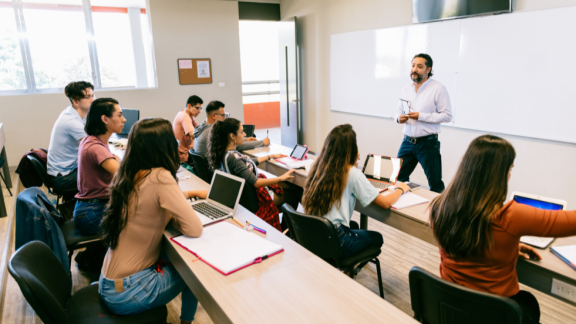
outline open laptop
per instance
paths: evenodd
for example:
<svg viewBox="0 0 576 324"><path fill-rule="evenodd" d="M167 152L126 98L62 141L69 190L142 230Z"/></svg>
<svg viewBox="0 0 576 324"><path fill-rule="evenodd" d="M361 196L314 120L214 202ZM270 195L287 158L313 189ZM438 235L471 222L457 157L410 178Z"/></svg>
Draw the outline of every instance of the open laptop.
<svg viewBox="0 0 576 324"><path fill-rule="evenodd" d="M255 125L243 125L243 129L246 135L246 138L255 137L254 133L255 127Z"/></svg>
<svg viewBox="0 0 576 324"><path fill-rule="evenodd" d="M362 171L373 186L381 192L387 190L388 188L396 183L402 163L402 159L376 155L370 153L367 157Z"/></svg>
<svg viewBox="0 0 576 324"><path fill-rule="evenodd" d="M139 119L140 115L140 111L137 109L122 108L122 114L126 121L123 128L122 132L117 135L121 138L127 138L128 135L132 127Z"/></svg>
<svg viewBox="0 0 576 324"><path fill-rule="evenodd" d="M290 162L295 162L303 160L305 158L307 151L308 153L309 148L303 145L297 144L296 144L294 148L289 157L280 158L275 160L276 161L281 163L286 164Z"/></svg>
<svg viewBox="0 0 576 324"><path fill-rule="evenodd" d="M243 178L235 176L216 170L214 173L206 200L191 202L191 206L199 217L204 226L233 216L237 208L245 182Z"/></svg>
<svg viewBox="0 0 576 324"><path fill-rule="evenodd" d="M523 204L542 209L549 210L565 210L567 205L566 201L555 199L548 198L535 195L528 194L517 192L512 192L512 199L518 203ZM551 238L528 236L521 237L521 242L527 244L543 249L545 248L554 241L554 238Z"/></svg>

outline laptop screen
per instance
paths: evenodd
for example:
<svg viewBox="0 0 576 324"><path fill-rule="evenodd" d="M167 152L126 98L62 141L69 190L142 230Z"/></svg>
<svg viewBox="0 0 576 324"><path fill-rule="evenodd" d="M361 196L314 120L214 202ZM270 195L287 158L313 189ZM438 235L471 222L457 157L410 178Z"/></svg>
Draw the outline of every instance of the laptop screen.
<svg viewBox="0 0 576 324"><path fill-rule="evenodd" d="M539 200L532 198L524 197L516 195L514 197L514 201L519 202L517 203L528 205L537 208L547 210L563 210L563 205L546 201Z"/></svg>
<svg viewBox="0 0 576 324"><path fill-rule="evenodd" d="M123 135L128 135L132 127L139 119L140 112L136 109L132 109L124 108L122 110L123 117L127 120L124 124L124 128L120 134Z"/></svg>
<svg viewBox="0 0 576 324"><path fill-rule="evenodd" d="M364 175L369 179L377 180L391 183L395 183L397 179L400 170L401 164L401 159L382 156L368 155L363 170Z"/></svg>
<svg viewBox="0 0 576 324"><path fill-rule="evenodd" d="M217 202L231 209L234 209L242 184L242 182L237 180L220 174L216 172L213 180L208 194L208 198Z"/></svg>

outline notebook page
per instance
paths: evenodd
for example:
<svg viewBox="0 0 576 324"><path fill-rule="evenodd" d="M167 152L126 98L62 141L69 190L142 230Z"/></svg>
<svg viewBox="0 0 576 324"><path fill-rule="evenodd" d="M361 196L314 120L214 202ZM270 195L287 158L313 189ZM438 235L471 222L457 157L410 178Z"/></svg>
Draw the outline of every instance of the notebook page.
<svg viewBox="0 0 576 324"><path fill-rule="evenodd" d="M559 254L569 262L573 264L576 264L576 245L568 245L566 246L557 246L550 248L552 249Z"/></svg>
<svg viewBox="0 0 576 324"><path fill-rule="evenodd" d="M395 209L401 209L421 204L429 202L429 200L420 196L417 195L410 192L406 192L401 196L400 197L397 202L392 205L391 207Z"/></svg>

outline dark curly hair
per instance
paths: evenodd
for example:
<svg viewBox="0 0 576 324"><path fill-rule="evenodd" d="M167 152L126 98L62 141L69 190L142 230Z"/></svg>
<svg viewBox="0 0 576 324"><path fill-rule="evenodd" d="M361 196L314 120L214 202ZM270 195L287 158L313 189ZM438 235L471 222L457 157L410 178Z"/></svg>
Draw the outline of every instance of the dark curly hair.
<svg viewBox="0 0 576 324"><path fill-rule="evenodd" d="M71 103L72 104L73 104L73 100L80 100L84 98L86 96L85 91L88 88L92 88L90 89L94 90L94 86L89 82L83 81L74 81L76 82L71 82L66 86L64 91L66 96L68 97Z"/></svg>
<svg viewBox="0 0 576 324"><path fill-rule="evenodd" d="M241 125L240 121L234 118L228 118L223 121L217 121L212 127L209 134L208 147L208 159L210 166L213 170L221 169L221 165L223 161L229 141L229 134L234 134L236 135Z"/></svg>

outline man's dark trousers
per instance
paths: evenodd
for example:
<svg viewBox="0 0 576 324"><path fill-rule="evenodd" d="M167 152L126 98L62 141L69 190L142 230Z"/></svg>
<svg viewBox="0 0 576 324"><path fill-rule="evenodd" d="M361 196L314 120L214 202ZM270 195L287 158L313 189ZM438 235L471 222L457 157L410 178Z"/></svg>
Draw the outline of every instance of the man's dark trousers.
<svg viewBox="0 0 576 324"><path fill-rule="evenodd" d="M398 158L403 158L403 163L399 175L398 180L404 182L409 181L409 177L419 162L420 163L427 177L431 191L441 193L445 187L442 178L442 169L440 149L440 143L437 135L431 135L421 138L417 138L415 144L405 137L398 152Z"/></svg>

